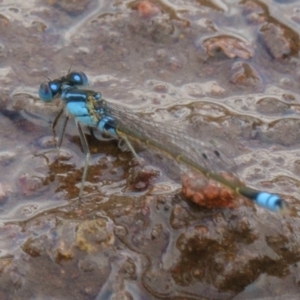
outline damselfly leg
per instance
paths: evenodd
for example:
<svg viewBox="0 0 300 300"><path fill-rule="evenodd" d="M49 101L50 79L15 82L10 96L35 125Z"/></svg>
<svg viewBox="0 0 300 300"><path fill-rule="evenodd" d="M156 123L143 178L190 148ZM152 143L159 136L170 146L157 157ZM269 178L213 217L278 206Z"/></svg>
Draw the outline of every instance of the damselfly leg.
<svg viewBox="0 0 300 300"><path fill-rule="evenodd" d="M85 157L84 167L82 176L80 189L79 194L79 199L80 201L83 193L84 183L85 183L88 169L88 165L90 156L89 146L86 137L80 124L76 119L75 121L76 127L77 127L83 150Z"/></svg>
<svg viewBox="0 0 300 300"><path fill-rule="evenodd" d="M59 136L56 146L58 147L56 148L60 148L62 144L63 139L65 134L66 127L69 120L69 116L67 115L64 120L64 121L62 125L62 129ZM56 140L56 133L55 129L57 125L57 123L61 116L64 111L64 109L62 109L56 117L51 127L52 129L54 139Z"/></svg>

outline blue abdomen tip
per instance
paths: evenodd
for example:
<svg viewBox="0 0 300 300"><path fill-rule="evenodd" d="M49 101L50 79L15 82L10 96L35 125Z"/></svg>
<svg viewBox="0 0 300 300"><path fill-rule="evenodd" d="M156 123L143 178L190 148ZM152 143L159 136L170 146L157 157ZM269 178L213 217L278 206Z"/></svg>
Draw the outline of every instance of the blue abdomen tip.
<svg viewBox="0 0 300 300"><path fill-rule="evenodd" d="M262 192L258 194L255 200L255 201L257 204L266 208L273 211L279 211L282 206L282 201L279 196L273 194L265 193L267 192Z"/></svg>

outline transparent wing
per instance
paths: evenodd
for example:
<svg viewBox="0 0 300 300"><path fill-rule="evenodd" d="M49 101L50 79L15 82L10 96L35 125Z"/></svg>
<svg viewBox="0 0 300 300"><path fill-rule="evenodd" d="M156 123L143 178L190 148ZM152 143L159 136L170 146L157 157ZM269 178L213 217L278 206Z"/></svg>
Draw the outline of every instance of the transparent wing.
<svg viewBox="0 0 300 300"><path fill-rule="evenodd" d="M192 160L196 164L200 165L211 172L230 171L232 174L232 170L236 167L234 160L229 158L216 147L213 143L207 142L207 137L202 142L201 137L197 137L197 133L187 129L188 128L182 128L168 124L159 123L152 120L148 120L144 117L135 113L124 107L112 103L108 105L108 113L111 114L119 125L126 128L130 128L132 131L137 133L137 139L141 139L142 143L147 144L147 139L152 140L163 145L164 148L185 156Z"/></svg>

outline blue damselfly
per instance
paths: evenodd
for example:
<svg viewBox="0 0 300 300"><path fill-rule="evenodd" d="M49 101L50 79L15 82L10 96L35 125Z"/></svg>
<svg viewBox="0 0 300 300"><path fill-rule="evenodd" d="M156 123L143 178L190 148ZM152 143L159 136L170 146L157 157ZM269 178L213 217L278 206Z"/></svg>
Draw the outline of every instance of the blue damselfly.
<svg viewBox="0 0 300 300"><path fill-rule="evenodd" d="M85 162L80 191L79 198L81 198L88 168L88 163L90 155L88 144L84 134L82 126L87 126L98 130L103 136L107 136L124 141L127 146L138 160L138 156L131 142L136 142L141 143L150 149L158 151L172 159L178 163L219 183L231 189L237 193L251 200L255 203L272 211L278 211L286 207L286 202L277 195L257 190L238 184L236 180L231 180L219 173L214 171L213 165L216 161L220 161L222 157L222 153L211 145L203 143L189 136L182 130L178 128L143 119L136 115L125 107L105 101L99 92L82 88L88 83L87 76L81 72L70 72L67 75L55 80L51 80L41 84L39 91L39 98L45 102L50 102L55 98L60 97L64 104L64 108L59 114L53 124L55 125L59 117L65 112L66 118L63 127L63 132L60 137L58 144L60 148L64 131L70 117L74 118L85 155Z"/></svg>

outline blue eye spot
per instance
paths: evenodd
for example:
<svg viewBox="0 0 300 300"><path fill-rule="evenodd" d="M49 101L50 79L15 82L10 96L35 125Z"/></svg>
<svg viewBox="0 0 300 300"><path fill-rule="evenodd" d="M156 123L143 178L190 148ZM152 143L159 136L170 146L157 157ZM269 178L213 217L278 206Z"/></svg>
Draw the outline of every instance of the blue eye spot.
<svg viewBox="0 0 300 300"><path fill-rule="evenodd" d="M59 84L55 82L50 82L49 84L50 88L53 93L58 91L60 87L60 84Z"/></svg>
<svg viewBox="0 0 300 300"><path fill-rule="evenodd" d="M84 86L88 84L88 79L86 75L82 72L74 72L76 71L69 73L67 76L67 80L69 80L72 84L80 86Z"/></svg>
<svg viewBox="0 0 300 300"><path fill-rule="evenodd" d="M73 81L80 82L80 76L77 74L75 74L73 78L75 80Z"/></svg>

